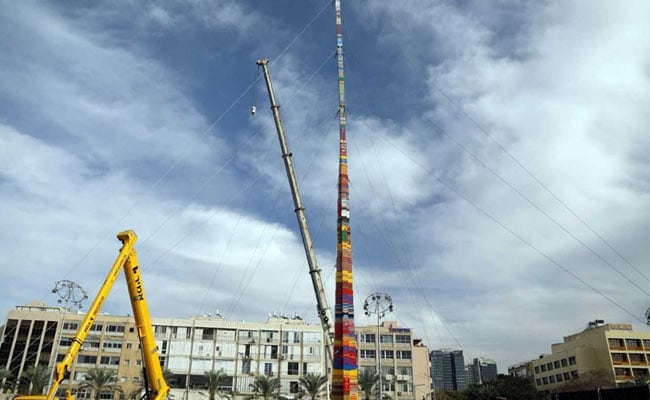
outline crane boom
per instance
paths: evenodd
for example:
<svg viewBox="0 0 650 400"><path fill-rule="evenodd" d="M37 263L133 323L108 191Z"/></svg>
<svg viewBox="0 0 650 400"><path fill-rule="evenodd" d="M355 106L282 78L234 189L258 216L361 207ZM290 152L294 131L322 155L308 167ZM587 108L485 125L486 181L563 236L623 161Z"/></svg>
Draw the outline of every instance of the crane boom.
<svg viewBox="0 0 650 400"><path fill-rule="evenodd" d="M279 106L276 101L273 87L268 68L268 59L259 59L256 64L262 68L269 96L272 111L280 144L286 171L290 186L295 208L295 211L300 229L306 254L313 287L316 295L317 305L317 310L321 323L324 335L324 342L327 355L328 365L331 366L333 359L333 348L332 339L334 335L332 330L330 312L320 274L321 270L319 269L305 213L305 209L302 204L297 181L292 161L292 155L289 151L279 110Z"/></svg>
<svg viewBox="0 0 650 400"><path fill-rule="evenodd" d="M103 306L105 300L117 279L120 269L124 271L137 330L141 345L143 363L145 368L145 378L147 383L145 389L145 400L161 400L167 396L170 389L163 376L158 354L158 349L155 340L136 251L134 247L137 237L133 231L129 230L118 233L117 237L123 244L116 259L99 291L77 331L67 352L62 361L57 364L53 372L53 380L47 395L16 396L13 400L56 400L56 393L61 382L69 376L71 367ZM67 391L65 400L75 400L73 396Z"/></svg>

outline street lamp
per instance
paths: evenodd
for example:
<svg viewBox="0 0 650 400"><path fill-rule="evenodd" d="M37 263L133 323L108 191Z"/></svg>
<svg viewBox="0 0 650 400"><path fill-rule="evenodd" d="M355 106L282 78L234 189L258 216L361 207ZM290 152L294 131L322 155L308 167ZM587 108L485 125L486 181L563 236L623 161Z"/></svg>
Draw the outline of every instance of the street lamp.
<svg viewBox="0 0 650 400"><path fill-rule="evenodd" d="M63 325L65 320L65 316L70 306L76 307L80 309L82 306L82 302L88 298L86 291L78 284L76 282L68 280L60 280L55 283L55 287L51 291L58 296L57 303L64 304L64 308L61 319L61 326L56 344L54 347L54 364L56 364L56 359L63 333ZM48 384L48 391L52 384L53 374L50 374L50 378Z"/></svg>
<svg viewBox="0 0 650 400"><path fill-rule="evenodd" d="M381 367L381 349L380 320L385 316L386 312L392 312L393 310L392 298L389 294L376 292L366 298L364 302L364 312L366 316L375 315L377 316L377 338L376 336L377 344L377 372L379 377L378 386L379 384L378 397L379 400L383 400L383 395Z"/></svg>

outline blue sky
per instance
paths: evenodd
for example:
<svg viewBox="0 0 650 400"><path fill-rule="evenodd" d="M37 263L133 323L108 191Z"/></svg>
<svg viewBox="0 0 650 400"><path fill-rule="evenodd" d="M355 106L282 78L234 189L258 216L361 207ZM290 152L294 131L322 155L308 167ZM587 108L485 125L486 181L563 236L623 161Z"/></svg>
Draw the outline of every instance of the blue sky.
<svg viewBox="0 0 650 400"><path fill-rule="evenodd" d="M343 2L349 137L353 253L358 324L374 323L361 314L364 297L376 290L393 295L396 320L412 328L431 348L462 347L467 357L487 356L496 359L501 370L550 350L550 344L584 328L592 319L631 323L641 331L650 295L647 240L650 226L648 159L650 117L650 34L646 19L650 5L642 0L596 4L581 1L552 3L505 0L494 4L466 2ZM140 237L137 245L153 316L181 317L219 310L230 319L263 320L269 312L297 313L316 323L315 302L263 81L256 84L256 58L268 58L330 302L334 292L337 142L334 10L330 1L122 1L108 3L5 1L0 16L0 159L1 280L5 282L0 311L34 300L55 303L51 290L58 279L73 279L94 296L119 248L115 233L132 228ZM114 314L129 314L125 285L119 282L103 309ZM252 118L249 109L255 97L258 113Z"/></svg>

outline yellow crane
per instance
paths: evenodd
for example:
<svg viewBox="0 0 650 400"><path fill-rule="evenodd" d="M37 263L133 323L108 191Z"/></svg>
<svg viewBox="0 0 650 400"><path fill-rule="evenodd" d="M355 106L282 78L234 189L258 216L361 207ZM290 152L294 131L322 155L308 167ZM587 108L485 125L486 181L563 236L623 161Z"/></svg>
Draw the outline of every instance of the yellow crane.
<svg viewBox="0 0 650 400"><path fill-rule="evenodd" d="M131 229L117 234L117 238L123 245L115 261L84 319L74 337L71 344L62 361L57 364L53 372L53 379L47 395L34 395L16 396L13 400L56 400L56 393L61 382L69 376L71 367L101 309L104 302L118 277L120 270L124 271L138 335L140 340L146 382L144 399L151 400L161 400L167 397L170 389L163 376L158 354L158 348L155 341L140 268L137 257L137 253L134 247L137 237ZM69 390L66 393L66 400L75 400Z"/></svg>

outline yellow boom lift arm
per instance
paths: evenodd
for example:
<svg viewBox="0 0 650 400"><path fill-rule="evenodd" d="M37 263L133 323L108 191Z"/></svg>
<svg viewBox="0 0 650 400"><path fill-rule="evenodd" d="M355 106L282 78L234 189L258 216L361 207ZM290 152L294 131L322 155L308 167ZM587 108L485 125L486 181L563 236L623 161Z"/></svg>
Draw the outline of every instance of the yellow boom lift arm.
<svg viewBox="0 0 650 400"><path fill-rule="evenodd" d="M69 376L72 365L100 311L105 300L118 277L120 270L124 270L136 326L140 341L146 381L144 399L151 400L161 400L167 397L170 389L163 376L158 354L158 348L155 341L140 268L137 257L137 253L134 247L137 237L131 229L117 234L117 238L121 241L123 245L113 265L76 334L62 361L56 365L53 375L52 384L47 395L16 396L13 400L56 400L56 393L61 382ZM70 391L66 391L66 400L73 400L76 398L71 395Z"/></svg>

